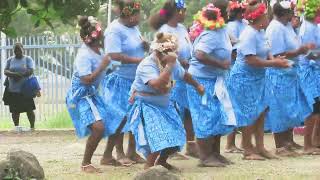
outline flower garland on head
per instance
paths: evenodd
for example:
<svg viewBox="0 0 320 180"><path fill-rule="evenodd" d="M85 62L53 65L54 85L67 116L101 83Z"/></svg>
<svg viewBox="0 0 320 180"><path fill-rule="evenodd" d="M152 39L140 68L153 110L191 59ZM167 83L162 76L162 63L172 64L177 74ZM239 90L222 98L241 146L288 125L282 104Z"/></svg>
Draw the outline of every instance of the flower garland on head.
<svg viewBox="0 0 320 180"><path fill-rule="evenodd" d="M122 10L121 13L122 16L128 17L138 12L140 12L141 6L142 5L138 2L133 2L133 5L130 4L125 6Z"/></svg>
<svg viewBox="0 0 320 180"><path fill-rule="evenodd" d="M82 38L85 43L88 44L92 42L94 40L96 40L100 38L102 34L102 30L101 25L97 20L97 19L92 16L90 16L89 15L88 20L91 26L89 28L95 27L94 28L96 29L94 30L88 35L83 38Z"/></svg>
<svg viewBox="0 0 320 180"><path fill-rule="evenodd" d="M225 23L224 19L221 15L220 9L215 7L212 3L210 3L195 15L193 16L194 20L193 24L190 28L190 30L189 34L192 41L201 34L202 31L207 30L216 30L225 27ZM213 12L216 16L217 17L216 20L208 20L208 19L205 14L208 10Z"/></svg>
<svg viewBox="0 0 320 180"><path fill-rule="evenodd" d="M170 38L168 38L163 42L157 42L157 37L151 44L151 50L154 51L156 50L162 53L169 50L168 55L175 56L177 59L177 52L176 52L178 48L178 42L177 38L173 35L165 33L159 33L163 36L166 36L170 35ZM161 73L163 72L165 67L161 65L161 63L157 56L155 56L155 61ZM167 85L168 88L172 88L174 84L174 82L172 79L172 77L170 77L169 82ZM159 34L155 35L158 36Z"/></svg>
<svg viewBox="0 0 320 180"><path fill-rule="evenodd" d="M260 3L257 8L253 11L249 13L245 13L244 16L244 18L250 22L252 22L257 19L263 15L267 13L267 9L265 4L264 3Z"/></svg>
<svg viewBox="0 0 320 180"><path fill-rule="evenodd" d="M169 50L176 51L178 49L177 44L177 38L175 36L171 36L171 38L166 40L165 42L160 43L156 42L156 40L151 43L150 49L153 51L157 50L157 51L161 52L161 53L166 51Z"/></svg>
<svg viewBox="0 0 320 180"><path fill-rule="evenodd" d="M247 5L247 3L243 2L239 3L237 0L233 0L229 2L228 8L231 12L232 11L236 9L245 9Z"/></svg>
<svg viewBox="0 0 320 180"><path fill-rule="evenodd" d="M320 4L319 0L307 0L305 1L305 5L304 9L305 11L305 16L306 18L314 21L315 23L319 24L320 22Z"/></svg>
<svg viewBox="0 0 320 180"><path fill-rule="evenodd" d="M181 12L181 10L185 9L186 6L184 0L175 0L175 5L177 9ZM159 12L160 16L166 16L167 14L167 10L162 8Z"/></svg>
<svg viewBox="0 0 320 180"><path fill-rule="evenodd" d="M184 9L185 8L185 4L184 0L175 0L176 8L179 9Z"/></svg>

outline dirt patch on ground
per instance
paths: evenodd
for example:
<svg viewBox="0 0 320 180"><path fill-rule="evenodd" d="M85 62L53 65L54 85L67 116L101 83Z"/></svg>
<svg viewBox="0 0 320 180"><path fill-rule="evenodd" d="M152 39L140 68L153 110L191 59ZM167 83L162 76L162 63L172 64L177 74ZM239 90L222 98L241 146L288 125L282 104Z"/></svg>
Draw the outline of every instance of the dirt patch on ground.
<svg viewBox="0 0 320 180"><path fill-rule="evenodd" d="M11 149L21 149L35 154L44 168L47 179L84 179L113 179L117 180L122 179L130 179L139 171L143 169L142 165L135 165L129 168L123 167L114 167L108 166L102 168L105 173L98 175L88 175L80 172L80 166L85 144L85 139L80 140L76 138L73 131L68 130L64 131L38 131L31 133L18 134L10 132L0 132L0 160L5 158L7 153ZM225 168L197 168L197 159L190 158L190 160L182 161L172 161L173 164L181 168L183 172L179 175L184 179L223 179L320 179L320 156L303 156L296 158L287 158L280 160L274 160L259 162L243 161L241 154L224 154L236 164ZM106 144L106 140L103 140L100 144L94 157L92 162L98 165ZM273 149L273 138L268 134L265 139L269 149ZM296 136L297 141L301 144L303 140L301 136Z"/></svg>

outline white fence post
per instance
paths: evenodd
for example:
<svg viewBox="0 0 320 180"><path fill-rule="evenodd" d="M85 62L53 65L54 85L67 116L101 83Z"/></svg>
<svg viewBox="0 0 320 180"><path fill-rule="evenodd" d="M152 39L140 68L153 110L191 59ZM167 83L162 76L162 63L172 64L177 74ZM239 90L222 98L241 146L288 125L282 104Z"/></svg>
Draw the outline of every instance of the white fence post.
<svg viewBox="0 0 320 180"><path fill-rule="evenodd" d="M7 57L6 54L6 49L3 47L6 47L6 35L4 33L0 32L1 44L1 67L0 71L1 75L1 86L2 87L4 86L2 86L3 84L5 79L4 74L4 70L6 62ZM0 93L1 92L3 92L2 89L1 87L1 89Z"/></svg>
<svg viewBox="0 0 320 180"><path fill-rule="evenodd" d="M112 0L109 0L108 3L108 7L107 5L108 11L108 22L107 20L108 24L107 24L108 26L111 22L111 18L112 6Z"/></svg>

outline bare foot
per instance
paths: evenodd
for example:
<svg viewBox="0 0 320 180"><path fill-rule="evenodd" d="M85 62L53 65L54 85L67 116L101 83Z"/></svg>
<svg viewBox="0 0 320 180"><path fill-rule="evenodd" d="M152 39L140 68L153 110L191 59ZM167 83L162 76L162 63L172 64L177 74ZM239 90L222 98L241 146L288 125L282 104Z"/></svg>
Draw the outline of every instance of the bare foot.
<svg viewBox="0 0 320 180"><path fill-rule="evenodd" d="M294 142L293 142L289 144L290 148L294 150L299 150L303 149L303 146L300 145Z"/></svg>
<svg viewBox="0 0 320 180"><path fill-rule="evenodd" d="M178 160L189 160L189 158L180 153L175 153L169 157L171 158L169 159Z"/></svg>
<svg viewBox="0 0 320 180"><path fill-rule="evenodd" d="M235 146L229 146L231 147L226 147L225 152L226 153L243 153L243 149L241 149Z"/></svg>
<svg viewBox="0 0 320 180"><path fill-rule="evenodd" d="M267 159L279 159L277 156L268 151L264 148L262 149L257 149L258 153L258 154Z"/></svg>
<svg viewBox="0 0 320 180"><path fill-rule="evenodd" d="M81 171L87 173L102 173L101 169L95 167L91 164L87 164L89 165L82 165L81 167Z"/></svg>
<svg viewBox="0 0 320 180"><path fill-rule="evenodd" d="M258 154L254 153L249 153L251 154L243 154L243 160L253 160L262 161L266 159Z"/></svg>
<svg viewBox="0 0 320 180"><path fill-rule="evenodd" d="M226 165L226 164L221 162L218 158L212 155L206 159L202 160L199 160L199 162L198 166L201 167L225 167Z"/></svg>
<svg viewBox="0 0 320 180"><path fill-rule="evenodd" d="M303 154L306 155L320 155L320 149L319 148L311 147L312 148L305 149L303 150Z"/></svg>
<svg viewBox="0 0 320 180"><path fill-rule="evenodd" d="M278 148L277 147L276 152L275 154L278 156L283 157L298 157L299 155L299 153L298 153L293 150L291 150L286 147L280 147L282 148Z"/></svg>
<svg viewBox="0 0 320 180"><path fill-rule="evenodd" d="M123 155L117 155L117 161L123 166L130 166L135 163L135 162L131 160Z"/></svg>
<svg viewBox="0 0 320 180"><path fill-rule="evenodd" d="M188 142L186 146L186 151L185 155L190 156L195 158L199 158L199 154L197 146L198 145L194 142Z"/></svg>
<svg viewBox="0 0 320 180"><path fill-rule="evenodd" d="M227 165L231 165L235 163L233 162L222 155L218 153L214 153L214 156L218 159L223 163Z"/></svg>
<svg viewBox="0 0 320 180"><path fill-rule="evenodd" d="M121 163L117 161L114 157L108 158L103 157L100 161L100 165L110 166L108 165L113 166L120 166L121 164Z"/></svg>
<svg viewBox="0 0 320 180"><path fill-rule="evenodd" d="M135 153L132 155L126 157L138 164L141 164L146 163L146 160L142 158L139 154Z"/></svg>

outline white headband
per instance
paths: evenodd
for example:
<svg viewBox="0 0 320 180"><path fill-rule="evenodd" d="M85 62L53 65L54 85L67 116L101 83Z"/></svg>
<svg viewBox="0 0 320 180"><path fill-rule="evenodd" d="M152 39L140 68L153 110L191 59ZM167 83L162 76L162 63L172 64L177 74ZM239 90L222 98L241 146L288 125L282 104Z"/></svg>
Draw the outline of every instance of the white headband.
<svg viewBox="0 0 320 180"><path fill-rule="evenodd" d="M151 44L150 48L152 51L156 50L160 52L163 52L167 50L171 50L175 51L177 48L177 38L175 36L171 36L171 38L164 42L160 43L156 42L156 40L154 40Z"/></svg>
<svg viewBox="0 0 320 180"><path fill-rule="evenodd" d="M285 0L283 0L279 2L280 6L285 9L290 9L291 7L291 1ZM275 0L271 0L270 5L273 9L274 5L279 1Z"/></svg>

